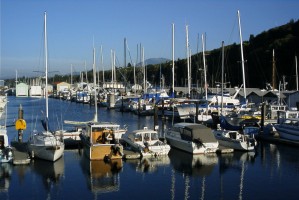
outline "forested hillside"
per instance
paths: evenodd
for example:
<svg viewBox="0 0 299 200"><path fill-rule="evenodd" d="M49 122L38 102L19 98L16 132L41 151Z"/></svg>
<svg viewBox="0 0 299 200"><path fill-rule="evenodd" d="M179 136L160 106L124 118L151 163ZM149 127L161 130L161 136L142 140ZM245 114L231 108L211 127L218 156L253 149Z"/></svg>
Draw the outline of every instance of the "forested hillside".
<svg viewBox="0 0 299 200"><path fill-rule="evenodd" d="M245 65L246 87L250 87L265 88L267 82L272 84L272 70L274 66L275 78L276 81L275 88L278 88L279 81L283 82L283 77L285 77L285 82L288 82L287 89L295 89L296 85L295 77L296 73L295 62L295 56L299 51L299 20L295 22L292 20L287 24L265 31L255 36L251 34L249 41L244 41L243 45ZM230 86L239 86L243 83L242 76L240 44L233 44L224 47L224 60L225 82L230 82ZM221 82L222 49L220 48L205 53L207 54L206 59L208 74L207 78L211 87L215 86L215 82ZM197 70L203 68L202 59L202 53L192 56L192 79L194 80L199 79L201 70ZM181 75L179 77L180 77L187 72L186 67L186 60L181 60L176 62L176 73ZM184 84L179 78L177 78L178 84ZM275 53L274 65L273 66L273 49Z"/></svg>

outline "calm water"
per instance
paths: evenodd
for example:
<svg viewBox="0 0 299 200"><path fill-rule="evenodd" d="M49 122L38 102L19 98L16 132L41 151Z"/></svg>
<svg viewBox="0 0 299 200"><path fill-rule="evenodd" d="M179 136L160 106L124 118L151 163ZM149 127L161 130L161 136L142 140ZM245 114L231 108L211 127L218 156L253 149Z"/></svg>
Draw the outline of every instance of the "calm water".
<svg viewBox="0 0 299 200"><path fill-rule="evenodd" d="M34 160L28 165L14 166L10 164L0 164L0 199L138 199L298 199L299 183L299 149L282 145L277 145L263 142L259 144L257 151L253 154L236 152L232 154L216 155L203 155L195 156L176 150L171 150L169 156L146 160L133 160L107 164L97 161L90 162L77 150L66 150L64 156L54 163L40 160ZM40 108L44 103L44 99L21 98L9 97L8 118L8 124L12 124L17 115L19 105L23 105L24 117L27 122L27 128L24 132L24 141L26 141L30 132L33 128L42 129L39 122ZM50 99L50 119L61 126L63 120L89 120L93 118L93 107L85 105ZM122 113L104 108L99 108L99 115L100 121L113 121L123 125L128 124L129 131L146 126L153 128L153 117L139 117L130 113ZM18 134L13 127L9 127L9 140L13 140Z"/></svg>

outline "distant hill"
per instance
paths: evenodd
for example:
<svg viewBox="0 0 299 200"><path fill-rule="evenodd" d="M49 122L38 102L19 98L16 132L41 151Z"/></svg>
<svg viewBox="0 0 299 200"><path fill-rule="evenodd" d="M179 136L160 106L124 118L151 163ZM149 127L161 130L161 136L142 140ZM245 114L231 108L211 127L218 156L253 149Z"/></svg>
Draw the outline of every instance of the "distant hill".
<svg viewBox="0 0 299 200"><path fill-rule="evenodd" d="M143 62L145 62L145 65L153 65L162 64L167 62L171 60L167 59L168 58L150 58L148 59L147 59ZM138 63L137 66L141 66L142 64L143 63Z"/></svg>

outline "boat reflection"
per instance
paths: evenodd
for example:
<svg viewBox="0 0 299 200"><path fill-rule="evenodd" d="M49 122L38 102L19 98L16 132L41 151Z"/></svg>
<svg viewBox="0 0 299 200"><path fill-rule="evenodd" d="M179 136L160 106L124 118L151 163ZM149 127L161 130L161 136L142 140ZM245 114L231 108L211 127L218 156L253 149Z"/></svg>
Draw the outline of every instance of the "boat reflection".
<svg viewBox="0 0 299 200"><path fill-rule="evenodd" d="M12 173L12 167L11 163L1 163L0 166L0 193L7 193L10 185L10 181Z"/></svg>
<svg viewBox="0 0 299 200"><path fill-rule="evenodd" d="M243 164L250 163L254 163L255 159L256 155L257 156L255 152L245 152L235 151L234 153L226 154L222 154L219 158L219 166L220 172L221 174L226 172L229 169L237 169L242 170L242 168Z"/></svg>
<svg viewBox="0 0 299 200"><path fill-rule="evenodd" d="M155 156L150 157L146 157L141 159L137 159L127 160L125 161L134 168L136 169L136 172L143 173L152 173L157 171L159 167L163 166L167 166L170 164L170 160L168 156L166 155L161 155L163 156L159 156L153 157Z"/></svg>
<svg viewBox="0 0 299 200"><path fill-rule="evenodd" d="M59 181L60 182L64 175L64 158L62 155L62 157L54 162L51 162L39 159L34 160L33 164L32 165L32 170L39 175L41 175L43 184L48 191L52 188L53 185L58 185Z"/></svg>
<svg viewBox="0 0 299 200"><path fill-rule="evenodd" d="M189 153L175 149L171 149L169 153L170 162L175 170L188 175L193 176L203 176L201 177L207 176L211 174L215 166L218 162L218 158L217 154L211 153L213 154L205 154L193 155Z"/></svg>
<svg viewBox="0 0 299 200"><path fill-rule="evenodd" d="M238 186L239 186L238 196L238 199L242 199L244 198L243 193L245 187L244 182L246 170L248 169L248 164L253 164L255 161L256 153L254 152L237 152L237 151L231 154L224 154L220 156L219 165L221 180L221 186L222 190L225 190L227 184L225 183L229 183L229 185L234 185L234 174L233 176L231 172L226 174L230 177L229 178L228 180L223 180L223 175L229 170L233 170L237 171L237 176L239 180Z"/></svg>
<svg viewBox="0 0 299 200"><path fill-rule="evenodd" d="M122 159L114 159L109 162L105 162L104 160L89 160L86 156L82 156L80 163L82 169L87 181L88 187L93 193L105 193L117 191L119 190L120 181L119 174L121 171L123 166L122 161Z"/></svg>

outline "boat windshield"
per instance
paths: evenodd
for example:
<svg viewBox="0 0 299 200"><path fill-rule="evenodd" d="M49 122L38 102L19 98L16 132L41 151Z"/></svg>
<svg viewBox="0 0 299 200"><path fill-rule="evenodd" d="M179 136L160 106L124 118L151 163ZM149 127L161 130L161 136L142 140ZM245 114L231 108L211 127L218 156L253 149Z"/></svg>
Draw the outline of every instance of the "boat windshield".
<svg viewBox="0 0 299 200"><path fill-rule="evenodd" d="M151 140L158 140L158 133L154 132L152 133L151 134Z"/></svg>

